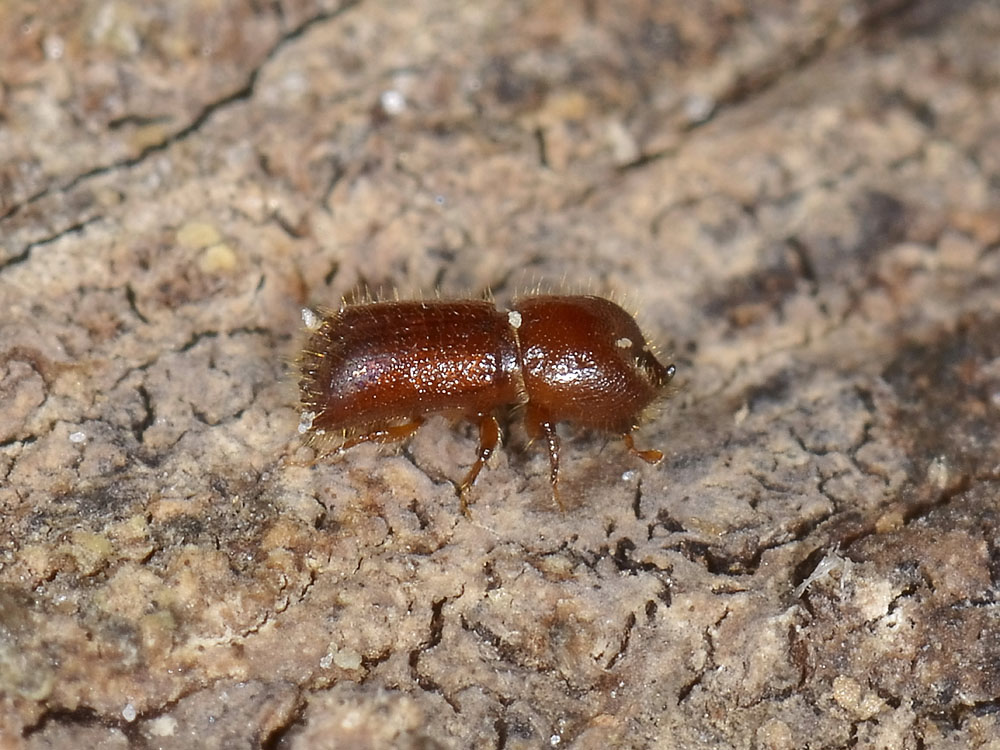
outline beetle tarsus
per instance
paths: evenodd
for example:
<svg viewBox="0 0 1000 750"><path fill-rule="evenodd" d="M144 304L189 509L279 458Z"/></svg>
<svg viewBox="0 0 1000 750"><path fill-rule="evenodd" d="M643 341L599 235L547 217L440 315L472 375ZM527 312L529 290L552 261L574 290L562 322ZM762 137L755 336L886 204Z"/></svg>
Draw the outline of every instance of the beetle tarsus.
<svg viewBox="0 0 1000 750"><path fill-rule="evenodd" d="M656 465L663 459L664 455L660 450L654 449L640 450L635 447L631 433L623 433L623 440L628 451L639 458L652 465Z"/></svg>

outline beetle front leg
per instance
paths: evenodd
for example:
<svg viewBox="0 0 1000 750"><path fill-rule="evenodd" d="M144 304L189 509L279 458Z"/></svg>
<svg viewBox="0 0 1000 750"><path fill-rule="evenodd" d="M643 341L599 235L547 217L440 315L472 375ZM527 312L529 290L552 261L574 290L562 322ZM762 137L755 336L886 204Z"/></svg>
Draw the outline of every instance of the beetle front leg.
<svg viewBox="0 0 1000 750"><path fill-rule="evenodd" d="M561 510L565 510L558 490L559 470L559 458L560 444L554 421L542 410L529 403L526 408L524 419L526 429L530 438L544 437L547 445L550 462L550 481L552 489L553 498Z"/></svg>

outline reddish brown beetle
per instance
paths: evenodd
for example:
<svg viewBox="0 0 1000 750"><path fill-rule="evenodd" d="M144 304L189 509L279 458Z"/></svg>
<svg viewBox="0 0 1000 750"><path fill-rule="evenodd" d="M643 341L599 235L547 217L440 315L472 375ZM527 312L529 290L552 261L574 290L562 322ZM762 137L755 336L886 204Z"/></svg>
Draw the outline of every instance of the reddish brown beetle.
<svg viewBox="0 0 1000 750"><path fill-rule="evenodd" d="M466 492L498 444L500 431L496 416L498 410L520 405L529 438L545 438L549 452L553 493L558 503L559 441L555 426L558 421L622 435L628 451L651 464L663 459L660 450L636 450L631 436L648 406L660 396L675 373L675 366L659 364L633 318L614 302L595 296L530 296L516 300L510 311L501 311L487 301L402 301L347 305L314 320L300 363L300 388L303 411L300 431L312 439L337 436L339 451L367 441L389 442L410 436L430 413L458 413L476 421L479 429L479 455L459 486L462 510L466 512Z"/></svg>

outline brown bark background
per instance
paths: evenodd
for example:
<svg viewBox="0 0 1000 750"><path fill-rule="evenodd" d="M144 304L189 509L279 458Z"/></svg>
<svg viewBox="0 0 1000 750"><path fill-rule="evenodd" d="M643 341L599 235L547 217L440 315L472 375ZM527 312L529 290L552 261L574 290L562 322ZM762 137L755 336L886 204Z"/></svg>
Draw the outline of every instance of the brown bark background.
<svg viewBox="0 0 1000 750"><path fill-rule="evenodd" d="M0 747L471 748L1000 748L1000 4L933 0L455 3L193 0L150 3L9 0L0 15ZM678 368L679 389L637 436L668 455L659 467L638 466L613 439L565 430L563 513L551 504L545 455L512 424L506 447L478 481L470 520L460 515L453 485L474 458L475 431L435 418L401 451L365 446L320 462L298 443L294 359L301 306L331 304L360 289L475 297L490 289L501 304L533 283L624 298Z"/></svg>

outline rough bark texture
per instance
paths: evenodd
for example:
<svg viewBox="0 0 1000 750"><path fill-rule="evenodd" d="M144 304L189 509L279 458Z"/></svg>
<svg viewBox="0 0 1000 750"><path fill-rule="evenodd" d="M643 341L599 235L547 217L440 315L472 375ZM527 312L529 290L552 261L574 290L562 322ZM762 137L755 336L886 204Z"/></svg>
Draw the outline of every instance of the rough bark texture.
<svg viewBox="0 0 1000 750"><path fill-rule="evenodd" d="M1000 4L943 0L451 3L394 3L306 0L130 3L8 0L0 11L0 748L542 748L1000 748ZM298 310L365 289L472 297L490 289L501 303L534 282L624 297L677 364L680 387L637 439L668 454L659 468L638 465L613 439L565 432L562 513L551 504L545 455L512 424L507 445L476 486L471 520L460 515L453 485L474 459L475 431L434 418L401 451L364 446L319 462L300 443L292 360L300 340Z"/></svg>

